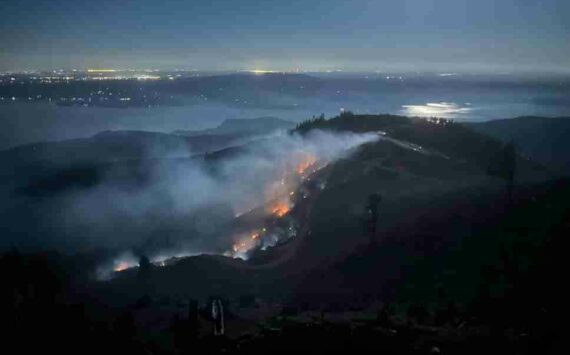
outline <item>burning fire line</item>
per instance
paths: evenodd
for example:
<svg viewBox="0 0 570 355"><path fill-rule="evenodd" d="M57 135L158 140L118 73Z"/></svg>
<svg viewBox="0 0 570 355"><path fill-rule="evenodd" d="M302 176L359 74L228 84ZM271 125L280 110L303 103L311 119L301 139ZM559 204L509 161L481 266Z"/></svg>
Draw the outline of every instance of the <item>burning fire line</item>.
<svg viewBox="0 0 570 355"><path fill-rule="evenodd" d="M294 155L294 164L290 164L282 175L281 179L271 184L266 188L265 197L266 197L265 210L267 214L277 218L281 218L287 215L293 207L296 188L305 180L310 180L309 176L326 165L319 166L315 155L308 153L302 152ZM244 257L249 251L258 246L265 235L266 227L260 230L255 230L245 236L243 236L236 242L232 246L231 251L225 254L235 257Z"/></svg>
<svg viewBox="0 0 570 355"><path fill-rule="evenodd" d="M310 176L325 166L322 162L318 162L314 155L307 153L300 153L294 156L294 164L290 164L284 168L284 172L279 180L267 186L265 192L265 204L264 209L269 216L279 219L287 215L294 205L294 201L296 190L302 182L310 180ZM254 230L242 236L232 245L231 250L224 254L228 256L246 258L248 252L262 244L264 239L270 235L267 228L263 227ZM121 272L129 269L138 267L138 261L132 254L127 254L115 260L112 268L113 272ZM169 264L169 259L164 257L155 257L151 262L157 266L165 266ZM254 207L246 211L236 215L236 217L253 211L256 207ZM175 259L184 255L172 257Z"/></svg>
<svg viewBox="0 0 570 355"><path fill-rule="evenodd" d="M309 196L310 186L301 186L305 182L311 180L313 174L326 166L331 161L322 158L318 159L315 154L305 151L298 151L291 154L288 162L282 166L282 174L272 183L264 188L265 200L263 207L267 215L271 217L270 221L279 229L277 234L274 230L269 231L265 228L259 228L241 235L228 251L223 254L227 256L246 258L248 252L255 248L267 246L285 236L292 237L296 235L296 227L293 220L284 220L280 224L275 224L276 220L288 216L296 201ZM138 262L134 255L130 254L117 257L113 262L104 265L97 271L101 278L110 277L109 272L119 272L138 267ZM150 261L157 266L168 266L180 258L200 254L198 253L175 253L167 252L160 256L156 256ZM250 207L247 211L234 211L236 218L260 208L260 206ZM323 181L318 186L321 190L326 185ZM264 225L269 228L269 223ZM367 140L363 139L359 144ZM288 229L286 223L290 223Z"/></svg>
<svg viewBox="0 0 570 355"><path fill-rule="evenodd" d="M125 270L131 267L133 267L134 266L124 261L120 261L114 266L113 271L116 272L120 272Z"/></svg>

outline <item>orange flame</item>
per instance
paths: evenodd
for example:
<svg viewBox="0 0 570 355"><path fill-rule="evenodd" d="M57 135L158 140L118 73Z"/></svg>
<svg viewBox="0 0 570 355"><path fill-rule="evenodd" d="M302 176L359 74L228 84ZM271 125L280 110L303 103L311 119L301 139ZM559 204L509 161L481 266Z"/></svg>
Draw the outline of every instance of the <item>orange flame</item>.
<svg viewBox="0 0 570 355"><path fill-rule="evenodd" d="M270 204L268 208L271 214L278 217L282 217L289 212L290 208L289 203L289 201L282 200L278 200Z"/></svg>
<svg viewBox="0 0 570 355"><path fill-rule="evenodd" d="M277 217L282 217L288 213L292 206L292 197L294 196L296 187L299 183L298 176L303 178L309 168L313 167L316 163L317 159L315 155L307 152L298 152L293 155L288 163L285 167L280 180L268 185L265 190L266 200L266 212Z"/></svg>
<svg viewBox="0 0 570 355"><path fill-rule="evenodd" d="M125 270L129 268L131 266L126 262L123 261L116 264L113 270L116 272L120 272Z"/></svg>
<svg viewBox="0 0 570 355"><path fill-rule="evenodd" d="M264 190L265 196L265 209L268 214L280 218L288 214L292 207L296 189L302 180L306 178L312 173L316 171L317 158L314 154L306 152L298 152L290 157L292 158L284 164L280 178L265 186ZM248 235L242 236L233 244L230 253L236 256L242 255L255 247L259 243L258 239L263 237L262 232L254 231ZM266 231L264 227L263 232Z"/></svg>
<svg viewBox="0 0 570 355"><path fill-rule="evenodd" d="M313 154L305 153L302 157L300 162L297 165L295 170L298 175L302 175L307 169L314 165L317 161L316 157Z"/></svg>
<svg viewBox="0 0 570 355"><path fill-rule="evenodd" d="M233 253L236 254L246 252L254 247L256 244L257 239L260 237L260 233L256 231L253 232L247 236L243 237L238 241L233 244L232 249Z"/></svg>

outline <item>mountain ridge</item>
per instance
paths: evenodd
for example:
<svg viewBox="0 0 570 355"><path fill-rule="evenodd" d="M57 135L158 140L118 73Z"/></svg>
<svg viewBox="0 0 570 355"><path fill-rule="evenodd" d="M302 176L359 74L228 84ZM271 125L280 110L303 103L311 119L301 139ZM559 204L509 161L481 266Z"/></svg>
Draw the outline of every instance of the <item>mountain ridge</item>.
<svg viewBox="0 0 570 355"><path fill-rule="evenodd" d="M570 158L567 153L570 151L570 117L519 116L514 118L493 120L482 122L477 122L463 123L468 127L476 131L501 140L506 143L512 141L521 153L536 161L550 166L566 174L570 173Z"/></svg>

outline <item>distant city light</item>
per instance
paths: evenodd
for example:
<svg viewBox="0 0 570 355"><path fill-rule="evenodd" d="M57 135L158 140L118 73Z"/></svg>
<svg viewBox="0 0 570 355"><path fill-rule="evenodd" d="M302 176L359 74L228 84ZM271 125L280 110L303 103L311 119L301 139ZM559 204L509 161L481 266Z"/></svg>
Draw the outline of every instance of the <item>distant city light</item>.
<svg viewBox="0 0 570 355"><path fill-rule="evenodd" d="M108 73L115 72L118 70L112 69L87 69L87 72L90 73Z"/></svg>
<svg viewBox="0 0 570 355"><path fill-rule="evenodd" d="M159 80L160 78L160 76L144 75L139 75L135 77L137 78L135 79L140 80Z"/></svg>
<svg viewBox="0 0 570 355"><path fill-rule="evenodd" d="M254 74L264 74L273 73L277 73L276 71L270 70L254 69L249 71Z"/></svg>

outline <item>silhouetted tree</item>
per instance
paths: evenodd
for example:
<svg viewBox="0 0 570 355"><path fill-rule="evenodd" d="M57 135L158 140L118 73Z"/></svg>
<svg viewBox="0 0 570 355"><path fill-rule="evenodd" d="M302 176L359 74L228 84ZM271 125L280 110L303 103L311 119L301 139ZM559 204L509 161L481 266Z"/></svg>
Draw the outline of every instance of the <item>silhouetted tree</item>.
<svg viewBox="0 0 570 355"><path fill-rule="evenodd" d="M215 298L211 304L211 315L214 322L214 335L224 335L225 330L224 323L224 307L221 299Z"/></svg>
<svg viewBox="0 0 570 355"><path fill-rule="evenodd" d="M304 121L300 123L295 127L294 131L301 133L305 133L316 127L320 126L326 122L326 120L324 114L319 115L321 116L316 117L314 116L310 119Z"/></svg>
<svg viewBox="0 0 570 355"><path fill-rule="evenodd" d="M139 269L138 274L140 278L145 279L149 277L151 272L152 266L148 257L147 257L143 255L143 256L140 257L139 262Z"/></svg>
<svg viewBox="0 0 570 355"><path fill-rule="evenodd" d="M368 232L371 246L376 244L376 233L378 218L378 205L381 200L381 196L376 193L372 193L368 198L366 208L368 220L367 222Z"/></svg>

